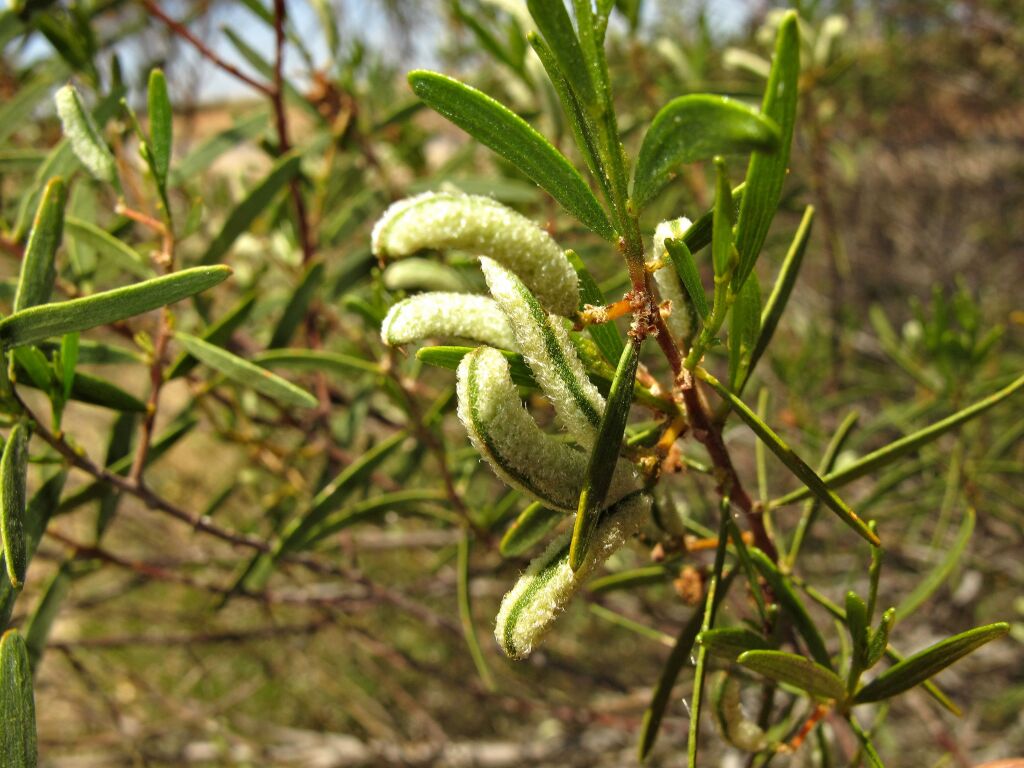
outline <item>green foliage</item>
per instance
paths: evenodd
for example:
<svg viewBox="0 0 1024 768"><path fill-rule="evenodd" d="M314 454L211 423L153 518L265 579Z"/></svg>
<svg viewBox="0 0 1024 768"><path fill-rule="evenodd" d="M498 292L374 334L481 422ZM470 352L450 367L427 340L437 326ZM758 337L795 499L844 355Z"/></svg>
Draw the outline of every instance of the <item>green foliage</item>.
<svg viewBox="0 0 1024 768"><path fill-rule="evenodd" d="M703 16L673 27L674 9L635 2L447 2L458 29L439 57L445 69L466 62L462 79L417 69L406 79L328 3L313 4L331 58L302 37L293 4L246 2L238 9L281 43L264 52L228 29L241 70L198 40L202 7L180 21L149 0L137 7L20 3L0 14L8 98L0 109L0 245L9 264L0 283L0 397L3 565L0 644L0 763L36 765L36 712L44 747L58 752L84 734L54 735L55 701L78 683L101 704L83 724L179 695L204 700L203 751L222 738L274 741L283 725L356 734L369 764L374 746L414 743L494 734L523 743L551 716L589 722L609 687L654 686L638 732L641 761L685 742L690 766L717 764L723 745L750 752L755 766L799 748L807 764L879 764L912 726L890 700L920 686L945 710L959 710L932 677L1010 631L1003 598L981 601L953 593L954 576L1000 580L996 565L971 565L984 539L1017 531L1022 421L1010 412L1024 383L1013 312L997 310L983 273L910 304L909 318L864 270L843 270L840 165L852 180L871 163L847 145L880 115L842 122L881 64L840 18L775 12L757 39L773 56L722 48ZM135 73L105 56L154 22L261 102L241 105L213 129L193 126L175 55ZM925 629L949 637L907 657L897 649ZM132 736L124 721L125 756L152 763L152 744ZM822 253L831 253L828 303L818 297ZM686 727L679 726L679 681L690 704ZM28 42L46 51L29 66L19 53ZM468 135L455 137L424 105ZM711 717L722 739L700 732Z"/></svg>

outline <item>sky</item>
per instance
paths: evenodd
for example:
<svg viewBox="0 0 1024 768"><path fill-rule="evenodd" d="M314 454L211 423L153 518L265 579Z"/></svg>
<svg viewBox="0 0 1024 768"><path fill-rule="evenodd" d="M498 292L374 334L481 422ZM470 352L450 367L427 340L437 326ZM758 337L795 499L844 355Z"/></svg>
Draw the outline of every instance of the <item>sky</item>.
<svg viewBox="0 0 1024 768"><path fill-rule="evenodd" d="M444 32L443 22L432 11L433 3L418 4L424 11L424 18L416 20L417 26L412 45L395 47L395 38L379 0L327 0L328 4L340 7L342 32L354 25L358 26L358 34L377 50L391 51L401 69L438 68L436 48ZM250 73L251 69L219 29L229 27L249 45L269 58L274 44L272 29L239 2L220 3L213 19L213 31L207 42L222 58ZM192 83L198 91L188 95L197 102L207 102L246 97L250 89L219 69L206 65L190 46L182 46L181 51L187 62L184 71L196 65L203 74ZM288 6L292 25L319 64L326 62L328 49L325 36L312 3L305 0L290 0ZM751 0L715 0L708 4L710 20L716 33L727 34L743 23L749 11ZM145 39L119 46L118 53L126 71L137 71L139 64L146 64L153 58L152 41ZM24 52L25 60L50 55L49 43L40 38L30 42ZM286 51L286 67L293 78L304 72L304 66L296 51ZM654 24L655 2L648 0L644 5L646 25ZM164 3L172 15L181 14L177 3ZM172 89L175 85L174 66L169 68Z"/></svg>

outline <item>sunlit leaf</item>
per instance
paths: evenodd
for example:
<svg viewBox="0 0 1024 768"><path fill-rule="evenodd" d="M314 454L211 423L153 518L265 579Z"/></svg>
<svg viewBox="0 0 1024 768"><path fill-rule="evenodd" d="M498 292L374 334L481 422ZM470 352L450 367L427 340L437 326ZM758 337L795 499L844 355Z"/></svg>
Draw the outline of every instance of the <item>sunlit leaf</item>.
<svg viewBox="0 0 1024 768"><path fill-rule="evenodd" d="M64 182L59 176L50 180L45 189L37 211L22 262L20 276L13 306L15 312L49 301L56 276L55 256L62 238L66 194Z"/></svg>
<svg viewBox="0 0 1024 768"><path fill-rule="evenodd" d="M318 405L317 399L305 390L253 363L239 357L222 348L185 333L177 332L175 337L189 353L202 362L223 374L229 379L245 387L261 393L282 404L303 408L312 408Z"/></svg>
<svg viewBox="0 0 1024 768"><path fill-rule="evenodd" d="M479 91L441 74L421 70L410 73L409 80L415 93L430 106L478 140L504 157L545 190L584 224L606 239L614 240L614 231L603 209L580 174L559 151L526 122L498 102Z"/></svg>
<svg viewBox="0 0 1024 768"><path fill-rule="evenodd" d="M231 274L230 268L223 266L210 266L189 269L129 286L63 302L40 305L17 312L0 321L0 344L4 350L50 338L109 324L171 304L219 284Z"/></svg>
<svg viewBox="0 0 1024 768"><path fill-rule="evenodd" d="M799 97L800 41L796 13L789 10L780 25L770 74L761 111L763 115L773 120L780 130L780 141L777 152L771 153L755 152L748 167L744 194L737 221L736 232L736 245L740 261L733 279L734 288L740 287L751 272L763 245L776 210L787 171Z"/></svg>
<svg viewBox="0 0 1024 768"><path fill-rule="evenodd" d="M746 651L738 657L738 663L754 671L778 682L793 686L819 698L840 701L845 698L846 692L844 682L831 670L805 657L783 651L763 650Z"/></svg>
<svg viewBox="0 0 1024 768"><path fill-rule="evenodd" d="M2 720L0 731L0 762L7 768L37 768L37 745L34 696L31 669L25 642L16 630L9 630L0 639L0 716Z"/></svg>
<svg viewBox="0 0 1024 768"><path fill-rule="evenodd" d="M691 94L673 99L658 112L647 131L640 149L634 173L633 203L641 208L659 192L681 165L709 159L715 156L753 151L772 152L779 146L780 134L778 125L743 104L725 97L703 94Z"/></svg>
<svg viewBox="0 0 1024 768"><path fill-rule="evenodd" d="M150 72L147 93L150 140L148 145L152 154L152 161L157 177L157 181L161 187L165 186L169 171L173 140L173 110L169 99L166 80L161 69L154 69Z"/></svg>
<svg viewBox="0 0 1024 768"><path fill-rule="evenodd" d="M0 530L8 580L15 589L22 588L28 565L28 558L25 531L26 491L26 479L28 456L28 428L19 421L12 429L4 446L0 464Z"/></svg>
<svg viewBox="0 0 1024 768"><path fill-rule="evenodd" d="M983 645L1009 633L1009 624L1002 622L975 628L951 637L910 656L899 662L857 692L853 701L858 704L873 702L893 697L921 683Z"/></svg>

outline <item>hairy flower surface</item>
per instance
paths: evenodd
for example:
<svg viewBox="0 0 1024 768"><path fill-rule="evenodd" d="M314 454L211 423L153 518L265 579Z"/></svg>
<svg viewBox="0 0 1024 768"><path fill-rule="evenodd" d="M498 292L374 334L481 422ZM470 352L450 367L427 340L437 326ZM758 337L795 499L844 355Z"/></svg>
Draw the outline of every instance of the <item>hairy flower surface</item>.
<svg viewBox="0 0 1024 768"><path fill-rule="evenodd" d="M670 331L678 339L686 338L688 330L688 320L684 310L687 301L677 271L669 258L669 263L654 272L654 276L661 297L672 302L673 311L666 321ZM691 225L689 218L681 217L676 219L662 222L656 226L653 242L653 261L658 262L668 258L665 243L667 239L681 239Z"/></svg>
<svg viewBox="0 0 1024 768"><path fill-rule="evenodd" d="M478 295L444 292L430 292L417 295L399 302L392 307L383 321L381 335L386 344L396 346L433 337L458 337L513 351L517 349L514 335L504 314L493 299Z"/></svg>
<svg viewBox="0 0 1024 768"><path fill-rule="evenodd" d="M581 568L574 572L569 563L569 547L571 535L567 533L554 539L542 554L535 558L514 586L504 597L496 619L495 636L501 648L512 659L522 659L528 656L539 643L572 598L593 572L637 530L646 518L651 506L650 498L643 491L635 491L612 506L603 515Z"/></svg>
<svg viewBox="0 0 1024 768"><path fill-rule="evenodd" d="M572 315L578 307L579 291L577 275L563 251L547 233L533 221L488 197L448 193L429 192L394 203L376 224L372 234L373 253L380 258L400 258L426 248L464 250L499 261L520 276L547 310L563 315Z"/></svg>
<svg viewBox="0 0 1024 768"><path fill-rule="evenodd" d="M481 265L491 293L508 318L520 350L528 362L540 387L550 399L562 424L583 446L590 447L596 438L605 404L604 398L589 379L561 319L557 316L547 314L528 288L516 275L493 260L482 258Z"/></svg>
<svg viewBox="0 0 1024 768"><path fill-rule="evenodd" d="M507 361L501 353L489 347L480 347L464 357L458 369L458 413L473 444L506 483L551 508L567 512L575 512L586 475L587 455L543 432L523 406L511 377ZM636 487L635 472L628 462L619 461L607 498L608 504L613 503Z"/></svg>

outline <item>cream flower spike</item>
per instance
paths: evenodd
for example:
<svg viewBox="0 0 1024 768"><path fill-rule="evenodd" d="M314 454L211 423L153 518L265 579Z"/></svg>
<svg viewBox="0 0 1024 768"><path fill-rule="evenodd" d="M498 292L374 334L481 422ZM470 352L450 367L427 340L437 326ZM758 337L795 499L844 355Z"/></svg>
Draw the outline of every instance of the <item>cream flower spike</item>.
<svg viewBox="0 0 1024 768"><path fill-rule="evenodd" d="M679 276L673 264L670 263L653 273L661 298L672 301L673 311L666 321L669 329L677 340L686 337L688 330L688 320L685 310L687 299L684 295ZM656 226L653 242L653 261L658 262L669 257L665 245L666 239L681 239L691 225L689 218L681 217L676 219L662 222Z"/></svg>
<svg viewBox="0 0 1024 768"><path fill-rule="evenodd" d="M547 314L525 284L512 272L495 261L484 257L481 266L492 295L507 317L515 335L519 350L527 360L540 387L552 402L560 421L579 443L590 448L596 438L605 405L605 399L590 381L559 316Z"/></svg>
<svg viewBox="0 0 1024 768"><path fill-rule="evenodd" d="M543 432L522 404L505 358L499 351L489 347L480 347L467 354L460 363L457 378L458 413L474 446L488 462L499 477L512 487L553 509L569 513L575 512L586 475L588 457L569 445ZM634 468L627 461L619 460L606 501L612 504L637 487Z"/></svg>
<svg viewBox="0 0 1024 768"><path fill-rule="evenodd" d="M478 295L446 292L427 292L401 301L392 306L382 324L381 336L384 342L392 347L433 337L458 337L513 351L517 350L515 338L506 318L495 301L488 297Z"/></svg>
<svg viewBox="0 0 1024 768"><path fill-rule="evenodd" d="M400 258L425 248L464 250L499 261L520 276L547 310L565 316L573 315L577 310L579 299L578 279L575 271L560 247L542 228L529 219L488 197L447 193L429 192L392 204L373 228L372 239L373 253L380 258Z"/></svg>
<svg viewBox="0 0 1024 768"><path fill-rule="evenodd" d="M495 636L502 650L512 659L525 659L539 643L572 598L593 572L631 536L637 531L647 517L652 501L643 491L636 491L606 510L598 526L582 567L574 572L569 564L569 544L572 535L568 532L552 541L545 551L533 560L515 585L504 597L496 619Z"/></svg>

